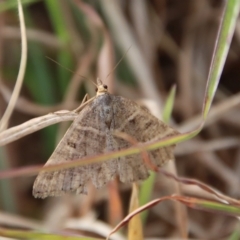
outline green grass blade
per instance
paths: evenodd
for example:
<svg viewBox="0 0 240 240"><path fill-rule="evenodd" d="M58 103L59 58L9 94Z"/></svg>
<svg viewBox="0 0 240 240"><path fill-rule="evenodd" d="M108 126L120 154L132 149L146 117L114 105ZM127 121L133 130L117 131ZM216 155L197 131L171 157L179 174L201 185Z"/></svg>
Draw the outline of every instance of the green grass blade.
<svg viewBox="0 0 240 240"><path fill-rule="evenodd" d="M54 234L43 233L31 231L18 230L6 229L0 228L0 236L14 238L18 239L41 240L104 240L104 239L88 237L85 237L69 236L61 234L62 235Z"/></svg>
<svg viewBox="0 0 240 240"><path fill-rule="evenodd" d="M208 114L218 85L223 68L229 49L233 34L236 24L237 18L239 14L240 2L239 0L230 0L226 2L226 6L223 18L220 27L218 35L219 38L215 47L214 55L212 61L208 78L208 82L204 105L203 110L203 117L205 121Z"/></svg>
<svg viewBox="0 0 240 240"><path fill-rule="evenodd" d="M238 229L237 229L232 233L228 239L229 240L239 240L240 238L240 234L239 223L238 225Z"/></svg>
<svg viewBox="0 0 240 240"><path fill-rule="evenodd" d="M240 207L236 206L223 204L221 203L213 202L209 201L199 200L196 199L195 203L194 203L193 207L200 208L198 209L210 210L217 213L221 213L232 216L236 216L240 215Z"/></svg>
<svg viewBox="0 0 240 240"><path fill-rule="evenodd" d="M166 124L167 123L169 122L171 117L174 104L175 100L176 90L176 85L174 85L171 89L167 99L164 107L162 117L163 115L163 120Z"/></svg>
<svg viewBox="0 0 240 240"><path fill-rule="evenodd" d="M45 0L45 5L46 5L53 28L57 35L57 36L63 44L64 48L58 53L57 62L58 62L63 66L67 68L72 69L73 62L72 57L72 56L68 47L69 45L70 47L71 41L70 33L68 30L66 22L64 18L64 15L62 10L61 1L59 1ZM69 72L62 68L58 68L58 74L57 78L59 82L61 96L63 96L67 87L71 74Z"/></svg>
<svg viewBox="0 0 240 240"><path fill-rule="evenodd" d="M151 198L152 193L155 181L156 175L156 173L154 172L150 172L150 174L149 178L145 180L142 184L140 189L139 200L140 206L141 206L149 202ZM147 209L146 211L142 212L141 215L142 220L143 224L143 226L147 219L148 213Z"/></svg>
<svg viewBox="0 0 240 240"><path fill-rule="evenodd" d="M67 30L67 27L63 17L60 2L62 1L59 1L45 0L45 4L47 8L52 25L56 33L62 42L65 44L70 42L70 38L69 33Z"/></svg>

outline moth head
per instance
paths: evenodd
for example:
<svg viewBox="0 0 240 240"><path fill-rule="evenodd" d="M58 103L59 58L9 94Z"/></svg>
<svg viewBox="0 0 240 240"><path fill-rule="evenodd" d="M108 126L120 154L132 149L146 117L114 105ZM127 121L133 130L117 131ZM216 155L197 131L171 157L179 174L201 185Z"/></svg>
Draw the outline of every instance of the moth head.
<svg viewBox="0 0 240 240"><path fill-rule="evenodd" d="M101 95L107 92L108 92L108 88L107 85L103 84L101 80L98 78L97 79L97 89L96 87L97 96Z"/></svg>

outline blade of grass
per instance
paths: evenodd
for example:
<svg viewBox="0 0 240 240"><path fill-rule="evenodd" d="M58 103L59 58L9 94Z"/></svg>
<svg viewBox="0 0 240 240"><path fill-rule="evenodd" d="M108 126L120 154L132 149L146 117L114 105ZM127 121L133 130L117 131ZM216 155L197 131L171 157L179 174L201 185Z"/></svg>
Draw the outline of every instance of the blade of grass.
<svg viewBox="0 0 240 240"><path fill-rule="evenodd" d="M208 78L207 91L206 89L205 99L203 107L203 119L206 120L218 85L223 68L229 49L232 38L236 24L237 18L239 14L240 2L239 0L230 0L226 1L226 5L224 13L221 24L219 30L214 52Z"/></svg>
<svg viewBox="0 0 240 240"><path fill-rule="evenodd" d="M154 185L156 177L156 173L155 173L151 171L150 174L149 178L144 181L141 186L140 191L139 198L140 206L144 205L145 204L150 201ZM147 219L148 213L148 211L143 211L145 212L141 213L141 216L143 224L145 224Z"/></svg>
<svg viewBox="0 0 240 240"><path fill-rule="evenodd" d="M184 134L173 137L160 140L162 141L158 141L155 143L147 143L134 146L127 149L125 149L118 151L101 154L91 157L87 157L85 158L72 161L59 164L45 166L42 170L41 166L35 166L18 168L14 170L4 171L0 172L0 179L21 176L34 175L40 171L38 170L50 171L48 172L53 171L65 169L79 166L88 165L93 163L102 162L110 159L117 158L121 156L125 156L134 154L141 153L148 150L153 150L164 146L171 145L176 142L180 139L182 140L185 136ZM195 131L194 134L196 134Z"/></svg>
<svg viewBox="0 0 240 240"><path fill-rule="evenodd" d="M137 214L129 221L128 226L128 240L136 240L134 239L142 240L144 239L143 234L143 227L142 222L140 216L140 214ZM135 210L139 207L139 198L138 194L139 192L138 187L136 183L133 183L132 186L132 193L130 203L129 213L130 213Z"/></svg>
<svg viewBox="0 0 240 240"><path fill-rule="evenodd" d="M174 85L171 89L166 101L166 103L165 103L162 116L163 116L163 120L165 123L169 123L171 117L174 104L175 100L176 90L176 85Z"/></svg>
<svg viewBox="0 0 240 240"><path fill-rule="evenodd" d="M240 227L238 222L237 227L237 229L232 233L228 239L229 240L239 240L240 238L240 231L239 227Z"/></svg>
<svg viewBox="0 0 240 240"><path fill-rule="evenodd" d="M191 208L200 210L204 210L210 212L225 214L226 215L235 217L240 215L240 207L227 205L221 203L208 201L189 197L181 196L173 195L175 196L167 196L160 198L154 200L140 207L129 214L110 232L107 238L108 239L109 239L111 235L117 231L132 219L135 215L140 213L145 210L151 208L160 203L167 200L173 200L181 203Z"/></svg>
<svg viewBox="0 0 240 240"><path fill-rule="evenodd" d="M26 30L25 26L24 15L22 7L21 2L22 1L18 0L18 4L19 18L21 33L22 44L21 49L21 57L19 71L14 89L10 100L6 110L4 113L2 118L0 122L0 131L1 131L7 128L8 124L8 122L11 116L13 111L21 89L23 83L25 71L26 70L27 54L27 45Z"/></svg>
<svg viewBox="0 0 240 240"><path fill-rule="evenodd" d="M232 233L232 235L227 239L230 240L239 240L240 239L240 235L238 230L236 230L236 231Z"/></svg>
<svg viewBox="0 0 240 240"><path fill-rule="evenodd" d="M221 213L232 216L239 216L240 214L240 207L228 205L221 203L214 202L202 200L200 199L195 199L194 201L190 203L190 206L194 208L204 210L213 212L217 213Z"/></svg>
<svg viewBox="0 0 240 240"><path fill-rule="evenodd" d="M0 228L0 236L20 239L27 239L31 240L33 239L38 240L36 239L49 240L68 240L66 239L73 240L103 240L105 239L86 237L77 237L77 236L61 234L62 235L56 234L52 234L42 233L31 231L17 230Z"/></svg>
<svg viewBox="0 0 240 240"><path fill-rule="evenodd" d="M63 12L61 6L61 1L58 1L46 0L45 3L47 9L51 20L52 25L58 37L65 47L58 53L57 62L60 62L59 63L67 68L72 69L72 56L69 50L68 46L70 46L71 42L70 34L67 28L66 21L65 21ZM61 96L63 96L67 87L68 81L71 75L71 74L64 69L62 68L58 68L58 80L60 84L60 90Z"/></svg>

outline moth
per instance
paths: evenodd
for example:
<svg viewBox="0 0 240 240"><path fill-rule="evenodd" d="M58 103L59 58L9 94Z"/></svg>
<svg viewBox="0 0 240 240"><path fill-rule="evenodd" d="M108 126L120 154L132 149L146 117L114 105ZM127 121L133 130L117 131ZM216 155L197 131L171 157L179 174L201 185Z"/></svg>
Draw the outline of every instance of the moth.
<svg viewBox="0 0 240 240"><path fill-rule="evenodd" d="M107 86L103 84L101 80L97 78L97 94L95 98L82 109L66 133L45 165L50 165L62 163L96 155L128 148L133 144L114 134L116 131L125 133L142 143L152 140L159 140L165 137L173 136L179 133L167 125L151 114L147 109L142 107L133 101L119 96L111 95L108 91ZM40 198L45 198L49 196L59 196L67 192L81 193L86 194L88 181L91 180L96 188L101 188L118 174L121 182L132 182L148 178L149 174L149 170L147 165L142 158L141 154L133 154L133 155L115 158L107 161L50 172L41 171L34 182L33 189L33 196ZM173 150L175 145L164 147L154 150L148 152L151 163L156 166L160 167L169 160L174 159Z"/></svg>

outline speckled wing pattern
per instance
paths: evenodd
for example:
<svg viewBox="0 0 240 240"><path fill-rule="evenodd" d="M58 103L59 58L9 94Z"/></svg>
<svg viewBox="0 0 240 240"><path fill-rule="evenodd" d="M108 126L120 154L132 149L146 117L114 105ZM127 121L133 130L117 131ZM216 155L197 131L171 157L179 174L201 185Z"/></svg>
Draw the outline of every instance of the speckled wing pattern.
<svg viewBox="0 0 240 240"><path fill-rule="evenodd" d="M46 165L58 164L90 156L96 155L114 150L111 143L111 138L108 119L103 115L104 111L103 108L109 110L110 95L103 96L98 97L81 111L64 136L47 162ZM87 193L86 187L88 180L91 179L96 187L101 187L114 176L117 170L112 167L112 162L105 162L103 163L99 163L51 172L40 172L34 183L33 190L33 196L43 198L50 196L59 196L66 192L73 191L77 193Z"/></svg>
<svg viewBox="0 0 240 240"><path fill-rule="evenodd" d="M114 135L115 131L125 132L140 142L145 142L151 140L157 140L169 136L178 134L177 132L159 120L134 102L124 98L107 93L98 96L81 111L64 136L47 162L46 165L56 164L113 151L127 148L132 145L125 140ZM105 162L98 163L50 172L41 171L34 182L33 191L33 196L43 198L50 196L59 196L67 192L87 193L87 182L91 179L94 185L98 188L103 186L118 173L122 182L131 182L146 179L149 175L147 167L144 163L140 154L132 155L109 160ZM160 167L167 161L174 158L173 153L173 146L169 146L149 152L150 160L156 165Z"/></svg>
<svg viewBox="0 0 240 240"><path fill-rule="evenodd" d="M134 137L137 141L143 143L149 141L159 140L165 137L168 137L179 134L177 131L171 128L151 114L146 108L141 107L135 102L125 98L118 96L114 96L113 101L113 106L115 125L115 130L120 132L124 132L129 135ZM146 179L149 175L147 167L139 153L130 156L122 157L118 158L118 173L122 182L131 182ZM149 151L149 156L152 163L156 166L160 167L164 165L168 160L174 159L173 150L174 146L169 146L151 151ZM117 145L119 149L131 147L131 143L119 138L116 138Z"/></svg>

